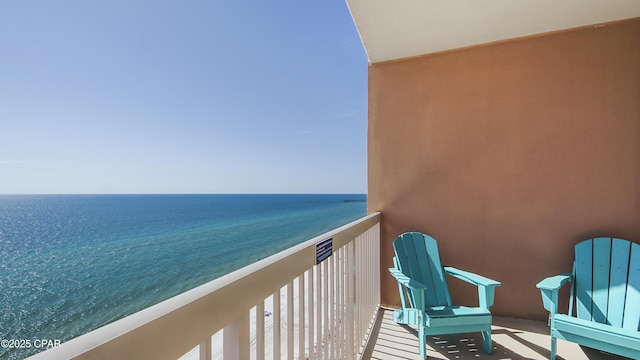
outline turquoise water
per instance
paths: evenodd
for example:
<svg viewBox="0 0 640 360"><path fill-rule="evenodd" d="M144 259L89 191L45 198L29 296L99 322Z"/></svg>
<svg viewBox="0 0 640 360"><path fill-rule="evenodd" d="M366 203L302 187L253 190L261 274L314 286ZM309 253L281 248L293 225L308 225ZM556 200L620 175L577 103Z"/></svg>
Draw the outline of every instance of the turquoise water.
<svg viewBox="0 0 640 360"><path fill-rule="evenodd" d="M0 348L0 359L20 359L39 350L34 347L34 339L67 340L145 308L282 250L366 215L366 195L25 195L21 196L0 196L0 339L29 340L32 347L25 349L10 349L6 342Z"/></svg>

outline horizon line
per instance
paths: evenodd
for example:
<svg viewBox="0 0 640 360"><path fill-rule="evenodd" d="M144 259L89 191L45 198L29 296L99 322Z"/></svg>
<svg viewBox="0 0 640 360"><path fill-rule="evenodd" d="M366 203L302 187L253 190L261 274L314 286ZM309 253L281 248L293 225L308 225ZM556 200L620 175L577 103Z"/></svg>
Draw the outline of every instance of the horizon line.
<svg viewBox="0 0 640 360"><path fill-rule="evenodd" d="M311 192L281 193L252 193L246 192L248 193L0 193L0 196L22 196L37 195L41 196L68 195L139 195L210 195L369 195L365 192L362 193L358 192L321 192L315 193Z"/></svg>

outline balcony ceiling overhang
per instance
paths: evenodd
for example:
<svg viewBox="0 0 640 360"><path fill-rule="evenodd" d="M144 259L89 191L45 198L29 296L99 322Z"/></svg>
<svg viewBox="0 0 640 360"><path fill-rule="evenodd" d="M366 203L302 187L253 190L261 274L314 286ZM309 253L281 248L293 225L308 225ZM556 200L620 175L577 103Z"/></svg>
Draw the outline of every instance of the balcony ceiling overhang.
<svg viewBox="0 0 640 360"><path fill-rule="evenodd" d="M640 0L441 0L346 0L366 51L370 63L393 60L519 37L632 18L640 17Z"/></svg>

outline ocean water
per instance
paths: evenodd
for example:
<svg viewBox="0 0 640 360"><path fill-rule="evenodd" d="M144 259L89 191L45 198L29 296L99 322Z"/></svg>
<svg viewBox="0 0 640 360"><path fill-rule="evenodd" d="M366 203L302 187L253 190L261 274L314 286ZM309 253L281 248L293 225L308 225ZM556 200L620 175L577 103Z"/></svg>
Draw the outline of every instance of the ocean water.
<svg viewBox="0 0 640 360"><path fill-rule="evenodd" d="M43 343L34 341L41 339L63 342L176 295L306 240L366 215L366 195L36 195L0 196L0 340L19 340L0 345L0 359L21 359L42 349ZM15 345L26 345L28 340L31 346L16 350Z"/></svg>

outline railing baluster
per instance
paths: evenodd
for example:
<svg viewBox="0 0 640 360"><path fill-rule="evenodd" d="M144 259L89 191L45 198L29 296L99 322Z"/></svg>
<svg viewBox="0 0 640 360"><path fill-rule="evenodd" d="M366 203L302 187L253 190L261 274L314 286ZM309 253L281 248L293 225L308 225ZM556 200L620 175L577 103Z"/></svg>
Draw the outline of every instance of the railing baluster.
<svg viewBox="0 0 640 360"><path fill-rule="evenodd" d="M363 282L362 291L363 302L362 311L362 334L366 334L369 326L370 314L368 313L369 307L369 298L368 293L369 293L367 285L369 283L371 274L367 272L365 278ZM362 269L368 269L368 267L370 258L368 252L368 248L366 245L365 240L361 235L360 240L362 247L363 254ZM362 339L362 344L364 347L366 339Z"/></svg>
<svg viewBox="0 0 640 360"><path fill-rule="evenodd" d="M354 314L355 318L354 320L356 344L356 353L359 353L360 349L361 318L361 281L355 281L355 291L354 295L355 309ZM357 275L361 275L360 262L360 244L357 237L354 241L355 252L354 255L354 267Z"/></svg>
<svg viewBox="0 0 640 360"><path fill-rule="evenodd" d="M343 318L342 337L341 335L342 343L341 358L347 358L349 354L348 349L349 344L348 341L348 298L347 300L348 288L347 274L348 268L347 264L348 258L348 245L343 248L342 255L342 274L341 276L343 284L342 305L342 320Z"/></svg>
<svg viewBox="0 0 640 360"><path fill-rule="evenodd" d="M248 313L244 313L240 318L226 326L223 331L223 355L224 359L249 359L249 318Z"/></svg>
<svg viewBox="0 0 640 360"><path fill-rule="evenodd" d="M273 355L273 359L281 359L281 331L280 327L281 319L281 309L280 292L280 288L272 295L273 299L273 326L272 330L273 342L273 350L272 348Z"/></svg>
<svg viewBox="0 0 640 360"><path fill-rule="evenodd" d="M328 270L328 261L324 261L322 264L323 280L323 296L322 300L323 308L323 340L322 344L323 352L323 359L328 360L328 336L329 332L328 319L328 301L329 303L328 288L329 279Z"/></svg>
<svg viewBox="0 0 640 360"><path fill-rule="evenodd" d="M339 332L338 331L338 320L337 313L338 315L337 293L338 293L337 288L338 283L337 274L336 268L338 260L337 250L332 257L332 260L330 264L331 280L330 288L331 294L330 306L331 312L330 318L331 328L331 348L330 359L336 359Z"/></svg>
<svg viewBox="0 0 640 360"><path fill-rule="evenodd" d="M264 360L265 356L265 327L264 304L264 299L256 305L256 329L255 333L256 339L256 360Z"/></svg>
<svg viewBox="0 0 640 360"><path fill-rule="evenodd" d="M287 308L287 360L294 360L294 310L293 281L286 286Z"/></svg>
<svg viewBox="0 0 640 360"><path fill-rule="evenodd" d="M355 331L354 320L354 281L355 274L354 271L354 263L353 259L354 253L353 248L355 243L351 242L347 245L347 272L346 277L347 287L346 285L347 293L347 301L348 307L346 319L347 321L347 332L346 336L347 342L347 349L348 351L347 358L355 357L356 353L355 351L354 332Z"/></svg>
<svg viewBox="0 0 640 360"><path fill-rule="evenodd" d="M338 338L338 323L336 315L337 308L336 301L336 260L337 255L338 254L334 253L329 264L329 270L331 273L331 281L329 284L329 291L331 294L331 298L329 301L329 309L331 312L329 315L329 322L331 325L331 351L329 354L329 359L336 359L336 341Z"/></svg>
<svg viewBox="0 0 640 360"><path fill-rule="evenodd" d="M360 350L362 349L363 343L362 335L365 333L366 315L365 311L366 301L365 295L366 291L365 287L366 277L365 273L364 279L360 279L359 284L359 322L360 330L358 335L360 340ZM364 252L364 245L361 237L358 237L357 242L359 246L359 250L358 255L359 259L358 266L359 267L358 274L363 274L365 267L366 259L366 255Z"/></svg>
<svg viewBox="0 0 640 360"><path fill-rule="evenodd" d="M305 351L305 313L305 303L304 288L305 284L304 279L304 273L298 277L298 359L304 359Z"/></svg>
<svg viewBox="0 0 640 360"><path fill-rule="evenodd" d="M329 336L331 331L329 324L329 288L330 276L328 272L329 259L328 259L322 263L323 277L323 295L322 299L323 307L323 315L322 319L323 325L323 359L326 360L328 359L330 346L329 340Z"/></svg>
<svg viewBox="0 0 640 360"><path fill-rule="evenodd" d="M379 230L379 223L373 226L374 229L372 234L373 240L375 243L376 255L376 259L381 259L380 247ZM376 278L377 280L375 284L376 288L376 304L378 305L380 302L381 293L381 289L380 260L376 264L376 268L377 274Z"/></svg>
<svg viewBox="0 0 640 360"><path fill-rule="evenodd" d="M321 265L315 266L316 284L316 341L315 346L317 359L323 359L322 355L323 353L322 338L323 334L322 329L322 309L323 305L322 298L322 286Z"/></svg>
<svg viewBox="0 0 640 360"><path fill-rule="evenodd" d="M344 336L343 332L342 327L344 323L342 293L343 295L343 283L342 278L343 274L342 269L342 261L341 254L342 248L337 252L336 263L336 306L336 327L335 358L342 358L341 354Z"/></svg>
<svg viewBox="0 0 640 360"><path fill-rule="evenodd" d="M199 360L211 360L212 358L211 337L209 337L199 345Z"/></svg>
<svg viewBox="0 0 640 360"><path fill-rule="evenodd" d="M343 274L342 269L342 259L341 255L343 249L341 249L337 252L336 265L336 324L337 328L336 333L336 350L335 354L336 358L342 358L341 354L343 339L344 334L343 333L342 327L344 323L343 312L343 303L342 299L343 289L343 283L342 278Z"/></svg>
<svg viewBox="0 0 640 360"><path fill-rule="evenodd" d="M309 351L309 360L315 360L314 337L314 309L314 275L313 275L315 266L313 267L307 271L308 280L308 297L307 295L308 303L308 310L307 314L309 325L308 339Z"/></svg>
<svg viewBox="0 0 640 360"><path fill-rule="evenodd" d="M345 303L344 299L345 291L344 272L345 270L344 266L345 262L344 263L345 246L339 250L340 259L338 268L339 292L339 310L340 330L338 336L339 341L339 345L338 358L341 359L343 358L344 349L345 329L344 327L345 323L345 316L344 309Z"/></svg>

